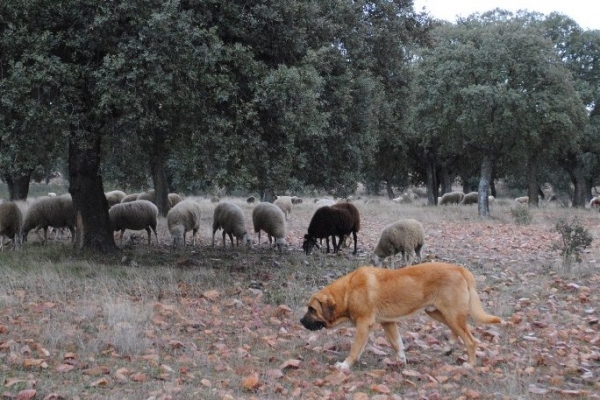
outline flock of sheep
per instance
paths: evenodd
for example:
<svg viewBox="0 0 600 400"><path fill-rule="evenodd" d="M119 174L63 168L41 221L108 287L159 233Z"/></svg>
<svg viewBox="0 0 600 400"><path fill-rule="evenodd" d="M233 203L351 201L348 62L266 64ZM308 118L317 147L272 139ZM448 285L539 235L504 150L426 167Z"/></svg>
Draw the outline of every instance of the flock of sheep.
<svg viewBox="0 0 600 400"><path fill-rule="evenodd" d="M13 201L0 204L0 249L3 249L5 238L9 239L13 250L22 245L31 231L43 230L43 243L47 242L49 229L57 231L68 229L74 241L75 235L75 215L70 194L59 195L50 193L33 201L25 210ZM329 199L315 201L316 208L304 236L303 249L308 255L325 238L327 251L337 253L347 238L352 238L354 243L353 254L357 254L357 234L360 229L360 214L355 205L348 201L335 202ZM120 244L126 230L146 230L150 246L153 232L157 242L158 209L155 204L155 191L127 195L119 190L105 193L109 207L109 218L113 230L120 233ZM410 264L414 253L420 258L420 251L424 243L423 227L417 220L408 219L399 221L385 227L373 252L372 263L380 266L385 258L401 252L403 261ZM290 217L293 205L301 203L302 199L295 196L279 196L272 202L258 202L252 209L253 232L258 235L258 246L261 242L261 232L265 232L270 246L282 251L286 243L286 222ZM166 219L173 246L186 245L186 233L191 232L193 246L203 217L203 208L196 200L186 199L175 193L169 193L169 209ZM246 246L252 246L252 236L246 227L245 217L241 208L232 202L222 200L213 208L212 245L215 246L215 234L221 229L224 247L228 236L232 246L242 244ZM247 199L248 204L257 200L252 197Z"/></svg>

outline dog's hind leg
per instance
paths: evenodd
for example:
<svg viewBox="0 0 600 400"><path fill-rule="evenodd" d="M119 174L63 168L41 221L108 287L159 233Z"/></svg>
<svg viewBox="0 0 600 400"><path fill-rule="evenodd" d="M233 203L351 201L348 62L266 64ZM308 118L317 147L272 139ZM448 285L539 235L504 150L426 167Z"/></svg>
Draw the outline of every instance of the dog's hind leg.
<svg viewBox="0 0 600 400"><path fill-rule="evenodd" d="M367 321L356 321L356 333L354 341L351 347L350 353L346 359L342 362L336 362L335 367L341 370L349 370L352 366L360 357L363 352L369 337L370 332L374 323Z"/></svg>
<svg viewBox="0 0 600 400"><path fill-rule="evenodd" d="M467 323L468 313L450 312L446 312L443 316L447 324L453 332L453 333L461 338L466 347L468 356L468 363L472 366L476 366L476 341L470 332Z"/></svg>
<svg viewBox="0 0 600 400"><path fill-rule="evenodd" d="M456 342L458 338L457 334L451 328L451 335L449 339L449 344L443 348L443 353L446 355L450 355ZM425 310L428 315L432 318L440 322L449 327L449 325L445 318L443 314L436 309L431 311Z"/></svg>
<svg viewBox="0 0 600 400"><path fill-rule="evenodd" d="M403 343L401 336L400 336L397 323L393 322L388 322L386 323L381 323L386 335L388 341L394 350L397 357L402 362L406 365L407 364L407 360Z"/></svg>

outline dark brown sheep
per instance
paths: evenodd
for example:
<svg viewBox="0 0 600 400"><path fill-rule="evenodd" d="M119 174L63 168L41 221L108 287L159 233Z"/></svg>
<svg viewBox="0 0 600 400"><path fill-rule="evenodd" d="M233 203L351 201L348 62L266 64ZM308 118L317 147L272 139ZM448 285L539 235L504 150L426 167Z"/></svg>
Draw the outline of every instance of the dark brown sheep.
<svg viewBox="0 0 600 400"><path fill-rule="evenodd" d="M343 241L344 236L352 234L354 241L354 250L353 254L357 254L357 233L360 229L360 215L358 209L351 203L343 202L345 203L338 203L332 206L327 206L321 207L315 211L308 228L308 233L304 236L303 249L308 255L317 244L316 239L326 238L327 252L329 252L329 236L332 236L333 248L334 253L337 253ZM336 236L340 238L336 244Z"/></svg>

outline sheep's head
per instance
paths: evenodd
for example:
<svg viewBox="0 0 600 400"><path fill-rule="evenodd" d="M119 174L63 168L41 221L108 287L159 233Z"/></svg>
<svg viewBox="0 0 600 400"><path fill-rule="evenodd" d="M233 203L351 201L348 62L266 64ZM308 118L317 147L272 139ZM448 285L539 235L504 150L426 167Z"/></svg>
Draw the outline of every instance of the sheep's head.
<svg viewBox="0 0 600 400"><path fill-rule="evenodd" d="M378 256L375 254L373 254L371 258L371 263L372 261L373 266L380 267L384 264L383 263L379 256Z"/></svg>
<svg viewBox="0 0 600 400"><path fill-rule="evenodd" d="M284 238L279 238L275 240L275 245L280 252L284 250L283 249L286 244L286 242Z"/></svg>
<svg viewBox="0 0 600 400"><path fill-rule="evenodd" d="M248 247L251 247L252 245L252 237L247 233L246 232L243 236L242 240L242 244Z"/></svg>
<svg viewBox="0 0 600 400"><path fill-rule="evenodd" d="M316 240L316 238L312 237L307 234L305 234L303 244L303 251L308 255L311 253L313 248L316 247L318 248L319 246Z"/></svg>

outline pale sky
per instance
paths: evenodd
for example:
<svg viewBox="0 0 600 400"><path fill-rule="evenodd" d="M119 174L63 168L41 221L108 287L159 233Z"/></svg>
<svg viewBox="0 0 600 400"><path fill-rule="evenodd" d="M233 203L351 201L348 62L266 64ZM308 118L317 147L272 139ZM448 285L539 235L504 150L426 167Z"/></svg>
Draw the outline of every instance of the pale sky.
<svg viewBox="0 0 600 400"><path fill-rule="evenodd" d="M476 12L483 12L498 8L505 9L514 12L521 9L539 12L547 15L552 12L556 11L566 15L573 19L584 29L591 29L600 30L600 2L597 0L454 0L414 0L414 10L421 11L423 7L435 18L455 22L457 15L464 17Z"/></svg>

